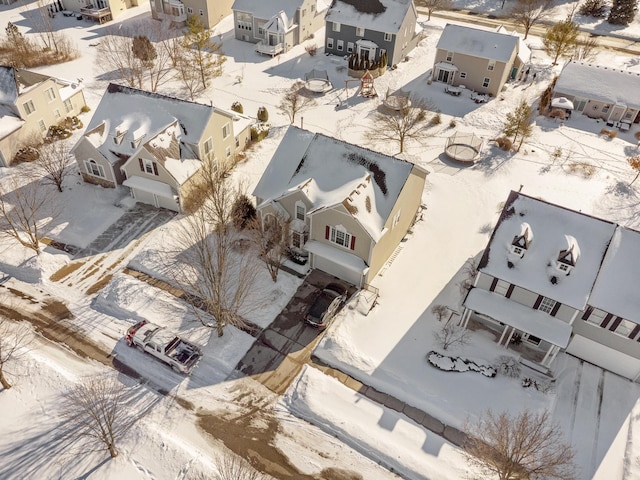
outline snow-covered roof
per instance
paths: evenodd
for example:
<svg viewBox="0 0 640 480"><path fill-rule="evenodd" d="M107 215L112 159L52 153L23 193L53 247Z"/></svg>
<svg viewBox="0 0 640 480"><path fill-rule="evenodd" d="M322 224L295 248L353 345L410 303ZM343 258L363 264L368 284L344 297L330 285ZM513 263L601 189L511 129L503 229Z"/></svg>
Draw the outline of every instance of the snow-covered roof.
<svg viewBox="0 0 640 480"><path fill-rule="evenodd" d="M286 33L292 25L285 11L281 11L269 20L263 27L266 31L274 33Z"/></svg>
<svg viewBox="0 0 640 480"><path fill-rule="evenodd" d="M18 97L18 92L15 74L15 69L12 67L0 66L0 104L5 105L14 105Z"/></svg>
<svg viewBox="0 0 640 480"><path fill-rule="evenodd" d="M608 245L616 227L614 223L606 221L512 191L479 265L480 271L580 310L585 308ZM555 268L555 264L561 251L567 248L567 235L573 237L580 250L580 255L573 270L567 275ZM534 238L521 259L510 254L510 246L515 235L519 234L522 222L527 222L531 228ZM508 262L512 264L510 269Z"/></svg>
<svg viewBox="0 0 640 480"><path fill-rule="evenodd" d="M640 297L638 293L637 282L640 269L640 232L618 226L611 241L589 300L589 305L640 324Z"/></svg>
<svg viewBox="0 0 640 480"><path fill-rule="evenodd" d="M18 117L13 111L5 105L0 104L0 139L3 139L23 126L25 122Z"/></svg>
<svg viewBox="0 0 640 480"><path fill-rule="evenodd" d="M110 83L83 136L89 141L112 163L130 156L142 147L152 153L160 160L173 159L167 167L177 180L188 178L194 165L191 161L197 159L187 144L198 144L213 112L213 107L118 85Z"/></svg>
<svg viewBox="0 0 640 480"><path fill-rule="evenodd" d="M458 25L448 24L444 28L436 47L438 49L497 61L506 62L510 59L514 51L517 51L519 39L515 36L509 34Z"/></svg>
<svg viewBox="0 0 640 480"><path fill-rule="evenodd" d="M499 25L495 30L495 32L504 34L508 34L514 36L518 39L518 51L517 56L522 63L526 63L530 61L532 53L530 49L526 43L521 35L516 31L508 31L504 25Z"/></svg>
<svg viewBox="0 0 640 480"><path fill-rule="evenodd" d="M381 32L394 33L399 31L409 8L412 8L412 0L335 0L327 12L325 20L342 24L354 26Z"/></svg>
<svg viewBox="0 0 640 480"><path fill-rule="evenodd" d="M315 134L295 127L289 127L253 193L259 200L268 201L290 195L294 192L302 191L313 205L307 213L312 214L341 204L365 229L376 242L382 236L384 225L413 167L411 163L394 158L319 134Z"/></svg>
<svg viewBox="0 0 640 480"><path fill-rule="evenodd" d="M294 19L297 9L301 7L303 0L263 0L259 1L253 0L235 0L232 6L232 10L250 13L255 17L259 19L270 19L278 15L282 10L288 19Z"/></svg>
<svg viewBox="0 0 640 480"><path fill-rule="evenodd" d="M365 274L369 267L366 264L363 259L342 249L335 248L327 244L312 240L310 240L304 245L304 249L311 253L322 257L329 258L333 261L350 270L361 274Z"/></svg>
<svg viewBox="0 0 640 480"><path fill-rule="evenodd" d="M543 312L510 300L503 296L478 288L473 288L469 292L464 302L465 306L481 314L487 315L494 319L548 342L563 348L567 347L573 327L568 323L550 316Z"/></svg>
<svg viewBox="0 0 640 480"><path fill-rule="evenodd" d="M64 102L66 100L70 98L79 92L83 90L82 84L78 83L65 82L65 85L61 88L59 90L60 99Z"/></svg>
<svg viewBox="0 0 640 480"><path fill-rule="evenodd" d="M580 62L569 61L564 66L558 78L554 89L557 94L563 96L570 95L610 103L620 103L635 108L640 108L640 73L617 69Z"/></svg>
<svg viewBox="0 0 640 480"><path fill-rule="evenodd" d="M173 193L169 185L155 180L137 176L134 176L127 179L123 182L123 185L132 188L139 189L146 192L149 192L162 197L172 197Z"/></svg>

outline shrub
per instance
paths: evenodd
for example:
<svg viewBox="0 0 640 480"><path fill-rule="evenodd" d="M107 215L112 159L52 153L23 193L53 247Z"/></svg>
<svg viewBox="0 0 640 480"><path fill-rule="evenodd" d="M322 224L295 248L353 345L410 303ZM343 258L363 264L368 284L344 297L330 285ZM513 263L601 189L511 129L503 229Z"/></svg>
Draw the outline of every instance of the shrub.
<svg viewBox="0 0 640 480"><path fill-rule="evenodd" d="M266 107L262 106L258 108L257 115L257 119L261 122L267 122L269 117Z"/></svg>
<svg viewBox="0 0 640 480"><path fill-rule="evenodd" d="M600 132L603 135L607 135L609 134L609 130L605 128L602 128Z"/></svg>
<svg viewBox="0 0 640 480"><path fill-rule="evenodd" d="M513 146L512 141L506 137L503 136L496 139L495 141L498 147L504 151L508 151L512 150Z"/></svg>
<svg viewBox="0 0 640 480"><path fill-rule="evenodd" d="M450 119L449 126L451 128L455 128L457 124L455 120L453 118L451 121Z"/></svg>
<svg viewBox="0 0 640 480"><path fill-rule="evenodd" d="M520 376L521 370L519 362L513 357L508 355L500 355L496 360L494 366L498 373L512 378L517 378Z"/></svg>
<svg viewBox="0 0 640 480"><path fill-rule="evenodd" d="M430 125L437 125L441 124L442 120L441 115L440 113L436 113L429 121Z"/></svg>
<svg viewBox="0 0 640 480"><path fill-rule="evenodd" d="M38 159L40 155L38 149L32 146L26 146L19 149L13 159L15 163L24 162L31 162Z"/></svg>
<svg viewBox="0 0 640 480"><path fill-rule="evenodd" d="M264 123L259 125L255 125L251 127L251 140L254 142L258 142L265 138L269 133L269 125Z"/></svg>
<svg viewBox="0 0 640 480"><path fill-rule="evenodd" d="M616 25L629 25L635 16L636 4L636 0L613 0L607 21L611 24Z"/></svg>
<svg viewBox="0 0 640 480"><path fill-rule="evenodd" d="M636 131L638 132L635 132L634 137L638 140L640 141L640 131Z"/></svg>
<svg viewBox="0 0 640 480"><path fill-rule="evenodd" d="M201 206L202 206L207 197L208 188L205 181L201 181L194 184L188 191L182 200L182 209L185 214L189 214L193 213Z"/></svg>
<svg viewBox="0 0 640 480"><path fill-rule="evenodd" d="M238 230L242 230L249 226L256 218L256 209L250 199L245 194L241 194L236 200L232 208L231 217L233 224Z"/></svg>
<svg viewBox="0 0 640 480"><path fill-rule="evenodd" d="M563 109L557 108L555 108L550 111L549 116L550 117L555 119L556 118L563 120L566 119L566 113Z"/></svg>
<svg viewBox="0 0 640 480"><path fill-rule="evenodd" d="M53 125L49 127L47 135L46 134L47 141L51 141L64 139L68 138L72 135L71 131L62 125Z"/></svg>
<svg viewBox="0 0 640 480"><path fill-rule="evenodd" d="M599 18L604 17L606 12L607 6L607 2L604 0L587 0L579 7L579 13L582 15L594 17Z"/></svg>
<svg viewBox="0 0 640 480"><path fill-rule="evenodd" d="M608 132L608 138L611 139L615 138L617 135L617 131L613 130L612 130Z"/></svg>
<svg viewBox="0 0 640 480"><path fill-rule="evenodd" d="M86 113L90 111L92 109L86 105L85 105L79 110L83 113Z"/></svg>
<svg viewBox="0 0 640 480"><path fill-rule="evenodd" d="M237 101L234 101L231 106L231 110L238 113L242 114L243 112L243 107L241 103Z"/></svg>
<svg viewBox="0 0 640 480"><path fill-rule="evenodd" d="M317 51L317 46L314 42L307 44L305 47L305 51L312 57L316 55Z"/></svg>

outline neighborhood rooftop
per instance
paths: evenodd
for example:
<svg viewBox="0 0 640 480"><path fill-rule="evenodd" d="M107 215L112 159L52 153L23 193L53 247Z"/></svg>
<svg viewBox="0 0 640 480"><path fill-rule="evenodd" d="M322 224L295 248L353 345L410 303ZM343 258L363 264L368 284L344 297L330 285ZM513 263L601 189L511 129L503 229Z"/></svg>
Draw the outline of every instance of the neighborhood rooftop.
<svg viewBox="0 0 640 480"><path fill-rule="evenodd" d="M396 32L400 29L409 8L413 8L411 0L335 0L328 11L326 17L327 21L390 33Z"/></svg>
<svg viewBox="0 0 640 480"><path fill-rule="evenodd" d="M640 109L640 73L623 70L581 62L569 61L562 69L555 86L555 90L561 93L605 102L614 102Z"/></svg>
<svg viewBox="0 0 640 480"><path fill-rule="evenodd" d="M448 51L473 56L504 62L508 62L519 42L519 37L506 33L501 33L474 28L450 24L447 24L444 29L440 38L437 44L437 48Z"/></svg>
<svg viewBox="0 0 640 480"><path fill-rule="evenodd" d="M373 238L377 240L381 237L384 224L414 166L408 162L400 160L319 134L315 134L290 126L260 181L254 191L254 195L264 201L268 201L279 198L297 190L302 190L313 204L310 213L342 203L349 212L357 219Z"/></svg>
<svg viewBox="0 0 640 480"><path fill-rule="evenodd" d="M284 12L290 22L294 20L296 11L302 4L304 0L263 0L259 1L251 0L235 0L231 10L250 13L255 17L262 19L269 19L282 11ZM317 0L317 12L326 9L328 1L324 0Z"/></svg>
<svg viewBox="0 0 640 480"><path fill-rule="evenodd" d="M515 192L511 192L488 246L479 264L480 271L580 310L585 308L606 251L616 228L616 224ZM579 255L574 268L568 276L554 270L553 266L561 251L567 248L569 243L576 243ZM523 258L515 260L510 254L510 247L515 236L520 234L524 222L530 228L533 239ZM552 283L552 277L556 277L556 283Z"/></svg>

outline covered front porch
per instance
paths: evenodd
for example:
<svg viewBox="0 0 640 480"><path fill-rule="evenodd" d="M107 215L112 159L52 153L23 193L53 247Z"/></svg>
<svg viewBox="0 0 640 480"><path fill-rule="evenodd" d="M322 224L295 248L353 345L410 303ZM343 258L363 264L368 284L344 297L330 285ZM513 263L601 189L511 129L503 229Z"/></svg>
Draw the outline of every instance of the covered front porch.
<svg viewBox="0 0 640 480"><path fill-rule="evenodd" d="M513 301L503 296L478 288L472 288L464 302L465 309L461 318L460 325L468 329L474 320L494 333L498 344L519 354L523 363L546 372L554 360L559 351L566 348L571 336L572 326L543 312Z"/></svg>
<svg viewBox="0 0 640 480"><path fill-rule="evenodd" d="M264 26L264 32L265 38L256 44L256 51L262 54L267 54L273 56L277 55L285 51L285 37L288 27L288 19L285 13L282 10L279 14L270 19Z"/></svg>

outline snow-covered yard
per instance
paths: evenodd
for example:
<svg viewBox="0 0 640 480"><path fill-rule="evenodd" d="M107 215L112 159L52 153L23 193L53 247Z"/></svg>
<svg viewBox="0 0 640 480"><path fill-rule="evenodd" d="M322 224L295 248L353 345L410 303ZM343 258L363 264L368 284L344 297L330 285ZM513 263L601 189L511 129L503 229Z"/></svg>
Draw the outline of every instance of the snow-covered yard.
<svg viewBox="0 0 640 480"><path fill-rule="evenodd" d="M315 354L323 360L364 382L457 427L490 406L493 410L551 409L576 447L583 478L640 478L637 408L639 386L565 355L556 359L556 386L549 394L522 387L519 380L501 376L487 378L474 372L454 373L437 370L426 362L427 352L438 348L432 335L439 325L430 308L440 303L458 311L462 299L459 284L466 276L466 261L477 256L486 244L502 204L512 189L635 228L639 227L638 196L626 158L637 153L634 129L611 140L600 136L601 123L576 115L563 124L536 116L534 135L515 156L499 150L489 141L499 135L506 115L523 99L532 103L558 71L542 53L539 39L529 38L537 83L509 84L505 92L486 104L476 104L467 96L451 97L440 84L426 81L443 22L434 18L425 26L426 38L397 69L376 80L377 94L401 88L432 102L442 115L442 123L431 127L423 143L410 142L404 156L430 170L422 202L428 207L395 258L373 282L382 291L378 304L367 316L348 306L329 330ZM141 238L133 247L109 252L109 259L118 265L99 293L91 294L49 277L71 261L70 256L48 247L39 257L10 243L1 245L0 270L32 284L8 283L36 297L46 291L67 301L78 328L123 361L137 364L139 373L168 396L131 383L139 392L140 405L153 405L150 412L122 442L123 455L111 463L98 453L81 455L55 441L60 424L55 408L62 392L86 375L100 374L105 368L40 341L14 369L16 387L0 394L0 409L12 412L0 434L1 478L24 478L211 478L221 446L197 429L199 411L241 416L243 407L260 409L277 401L251 379L233 380L228 377L254 338L230 326L221 339L201 327L182 300L120 272L128 263L160 278L176 218ZM275 409L280 431L272 441L304 475L317 475L331 468L360 473L362 478L389 479L398 477L377 465L381 464L411 479L458 479L468 473L459 450L399 413L375 403L307 366ZM223 35L223 48L228 59L221 75L198 100L227 108L238 100L250 116L266 105L272 126L271 135L251 150L234 175L251 193L284 133L288 120L276 109L282 92L312 68L327 70L335 89L317 98L317 105L301 115L305 128L390 154L398 153L396 144L373 145L364 137L380 100L357 97L355 82L345 87L345 59L305 53L303 45L275 58L258 56L252 45L233 40L232 19L227 17L213 32ZM86 246L125 213L127 206L116 206L128 192L89 186L74 175L65 185L63 216L49 228L48 236L62 243ZM187 380L125 345L120 339L125 328L139 318L148 318L180 331L205 346L205 359ZM75 40L83 56L67 64L42 68L41 72L73 80L82 77L88 104L93 110L108 82L92 46L106 31L104 27L57 16L54 23ZM301 280L283 272L275 285L264 271L260 287L268 302L247 317L261 327L269 324L295 291ZM472 132L484 139L480 160L467 168L448 161L442 154L447 138L455 132ZM453 352L486 365L504 352L486 332L475 331L469 344ZM1 9L2 24L11 21L27 31L22 5ZM633 59L602 53L599 60L612 66L640 71ZM125 22L150 22L147 5L125 13ZM161 93L184 97L177 81L162 86ZM177 407L177 397L193 404L194 411ZM312 41L322 46L325 36L320 30ZM335 109L337 104L348 99L348 108ZM4 181L14 170L2 169ZM251 402L262 395L257 407Z"/></svg>

